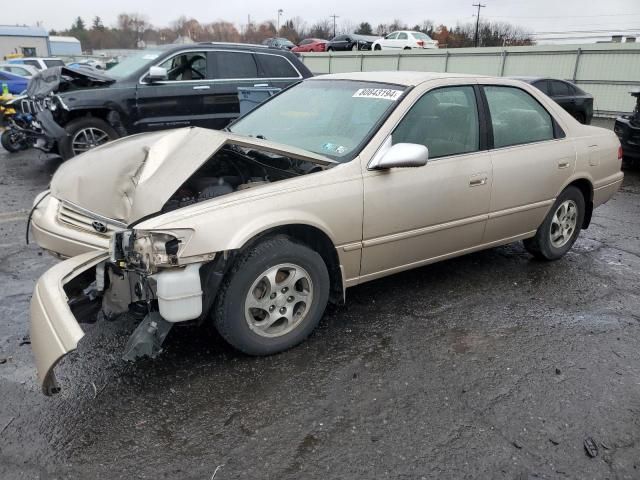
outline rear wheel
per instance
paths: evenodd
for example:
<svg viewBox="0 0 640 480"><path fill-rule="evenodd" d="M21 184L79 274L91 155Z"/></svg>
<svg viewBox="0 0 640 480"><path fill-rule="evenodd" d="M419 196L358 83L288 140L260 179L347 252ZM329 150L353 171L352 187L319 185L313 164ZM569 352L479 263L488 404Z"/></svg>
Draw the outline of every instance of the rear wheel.
<svg viewBox="0 0 640 480"><path fill-rule="evenodd" d="M60 142L60 153L64 160L66 160L115 139L120 138L115 129L105 121L95 117L87 116L75 119L67 124L65 129L69 135Z"/></svg>
<svg viewBox="0 0 640 480"><path fill-rule="evenodd" d="M230 344L242 352L252 355L269 355L291 348L304 340L318 324L325 310L328 299L330 282L327 268L321 256L309 247L294 242L285 236L278 236L263 241L250 249L237 260L221 287L214 311L214 323L221 336Z"/></svg>
<svg viewBox="0 0 640 480"><path fill-rule="evenodd" d="M10 153L16 153L24 148L21 141L15 133L10 130L6 130L2 132L0 140L2 147Z"/></svg>
<svg viewBox="0 0 640 480"><path fill-rule="evenodd" d="M585 210L585 200L583 194L577 187L569 186L559 196L534 237L523 241L526 250L537 258L544 260L557 260L566 254L571 248L577 238L584 220Z"/></svg>

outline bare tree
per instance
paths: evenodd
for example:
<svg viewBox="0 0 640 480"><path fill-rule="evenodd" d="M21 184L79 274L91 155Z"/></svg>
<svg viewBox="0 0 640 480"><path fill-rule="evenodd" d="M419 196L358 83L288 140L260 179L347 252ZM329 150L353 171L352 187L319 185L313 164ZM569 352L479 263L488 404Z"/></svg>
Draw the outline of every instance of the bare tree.
<svg viewBox="0 0 640 480"><path fill-rule="evenodd" d="M330 39L332 35L332 23L327 19L315 23L311 27L308 33L309 37L315 38L326 39Z"/></svg>

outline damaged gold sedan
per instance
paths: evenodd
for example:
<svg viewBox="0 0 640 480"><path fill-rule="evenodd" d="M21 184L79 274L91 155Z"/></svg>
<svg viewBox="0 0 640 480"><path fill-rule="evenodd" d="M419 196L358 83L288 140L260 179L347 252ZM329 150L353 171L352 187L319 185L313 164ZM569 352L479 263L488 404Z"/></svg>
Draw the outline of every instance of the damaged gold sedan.
<svg viewBox="0 0 640 480"><path fill-rule="evenodd" d="M44 394L60 390L52 370L63 356L75 349L83 334L78 322L98 308L107 316L128 312L141 319L123 354L126 360L157 355L171 327L180 322L213 322L222 337L239 350L255 356L280 352L303 341L318 324L328 302L342 302L347 288L369 280L466 253L521 240L534 256L553 261L569 251L582 228L588 227L592 210L612 197L622 182L618 139L608 130L581 125L537 89L515 80L445 74L401 72L335 74L307 80L281 93L221 132L191 128L137 135L112 142L64 163L54 177L49 190L36 197L30 228L39 246L66 260L45 273L36 286L31 307L33 349Z"/></svg>

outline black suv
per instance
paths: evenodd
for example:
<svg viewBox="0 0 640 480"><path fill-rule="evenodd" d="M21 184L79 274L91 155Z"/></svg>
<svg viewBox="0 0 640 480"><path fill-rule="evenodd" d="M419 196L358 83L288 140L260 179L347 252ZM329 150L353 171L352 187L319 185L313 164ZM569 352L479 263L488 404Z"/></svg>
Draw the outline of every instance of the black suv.
<svg viewBox="0 0 640 480"><path fill-rule="evenodd" d="M115 138L135 133L185 126L198 126L215 129L222 129L239 115L238 87L266 86L281 89L313 75L296 55L284 50L252 45L220 43L207 43L178 46L163 50L144 50L126 59L105 73L114 80L89 88L80 88L57 94L54 98L53 117L66 131L68 135L57 139L59 153L66 159Z"/></svg>

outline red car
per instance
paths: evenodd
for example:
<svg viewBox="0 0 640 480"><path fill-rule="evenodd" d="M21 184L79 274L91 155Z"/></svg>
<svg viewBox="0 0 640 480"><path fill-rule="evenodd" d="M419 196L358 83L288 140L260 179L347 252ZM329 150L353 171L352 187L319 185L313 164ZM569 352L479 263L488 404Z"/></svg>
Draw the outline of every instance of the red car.
<svg viewBox="0 0 640 480"><path fill-rule="evenodd" d="M309 38L303 40L295 47L290 51L294 52L324 52L326 48L327 40L313 38Z"/></svg>

